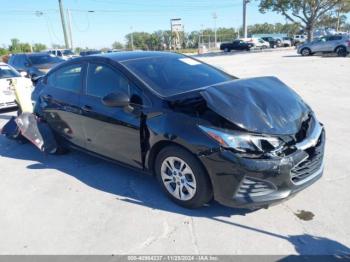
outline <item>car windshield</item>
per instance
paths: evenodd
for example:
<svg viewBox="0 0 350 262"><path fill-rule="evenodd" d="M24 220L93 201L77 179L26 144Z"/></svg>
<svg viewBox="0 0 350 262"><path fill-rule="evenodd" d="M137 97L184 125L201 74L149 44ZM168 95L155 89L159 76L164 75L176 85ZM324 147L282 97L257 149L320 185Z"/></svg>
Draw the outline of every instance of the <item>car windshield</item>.
<svg viewBox="0 0 350 262"><path fill-rule="evenodd" d="M51 63L58 63L63 61L62 59L52 55L48 54L44 54L42 55L36 55L30 56L28 57L30 61L33 65L37 65Z"/></svg>
<svg viewBox="0 0 350 262"><path fill-rule="evenodd" d="M0 79L16 77L20 77L20 74L16 71L11 68L7 65L0 65Z"/></svg>
<svg viewBox="0 0 350 262"><path fill-rule="evenodd" d="M66 55L74 55L74 53L70 50L63 50L63 54Z"/></svg>
<svg viewBox="0 0 350 262"><path fill-rule="evenodd" d="M171 56L151 57L129 60L122 62L125 66L145 82L158 93L163 96L169 96L196 89L203 87L212 85L234 79L235 78L225 73L210 66L193 59L184 56L176 55Z"/></svg>

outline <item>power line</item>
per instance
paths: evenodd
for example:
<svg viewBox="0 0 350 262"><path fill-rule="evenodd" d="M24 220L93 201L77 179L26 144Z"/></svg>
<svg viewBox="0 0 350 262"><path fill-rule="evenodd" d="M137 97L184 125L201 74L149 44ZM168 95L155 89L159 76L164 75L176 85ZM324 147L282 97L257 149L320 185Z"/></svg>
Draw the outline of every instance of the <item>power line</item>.
<svg viewBox="0 0 350 262"><path fill-rule="evenodd" d="M74 17L73 15L71 18L72 22L74 27L75 27L77 31L82 32L87 32L90 28L90 21L89 17L90 13L88 12L86 12L85 15L86 16L87 24L86 28L82 29L78 26ZM70 11L72 11L71 9Z"/></svg>

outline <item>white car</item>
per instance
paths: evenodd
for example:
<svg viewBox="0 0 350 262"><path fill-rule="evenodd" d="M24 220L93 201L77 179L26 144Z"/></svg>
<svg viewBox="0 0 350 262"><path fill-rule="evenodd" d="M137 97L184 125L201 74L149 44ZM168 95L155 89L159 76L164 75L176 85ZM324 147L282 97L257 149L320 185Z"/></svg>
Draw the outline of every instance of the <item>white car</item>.
<svg viewBox="0 0 350 262"><path fill-rule="evenodd" d="M65 60L71 59L75 57L79 57L70 49L53 49L45 51L48 52L48 53L56 56L61 58Z"/></svg>
<svg viewBox="0 0 350 262"><path fill-rule="evenodd" d="M291 47L292 45L292 43L291 38L287 37L283 37L281 43L282 46L285 47Z"/></svg>
<svg viewBox="0 0 350 262"><path fill-rule="evenodd" d="M243 40L245 42L254 44L254 48L263 49L269 48L270 46L269 42L266 41L261 38L241 38L241 40Z"/></svg>
<svg viewBox="0 0 350 262"><path fill-rule="evenodd" d="M307 40L307 36L303 35L295 35L293 36L294 42L294 43L298 45L298 44L302 44L303 43Z"/></svg>
<svg viewBox="0 0 350 262"><path fill-rule="evenodd" d="M25 72L21 73L21 74L12 67L11 66L4 63L0 62L0 109L10 108L15 107L17 107L15 92L15 87L19 85L20 86L28 86L32 87L32 83L30 79L24 76L26 74Z"/></svg>

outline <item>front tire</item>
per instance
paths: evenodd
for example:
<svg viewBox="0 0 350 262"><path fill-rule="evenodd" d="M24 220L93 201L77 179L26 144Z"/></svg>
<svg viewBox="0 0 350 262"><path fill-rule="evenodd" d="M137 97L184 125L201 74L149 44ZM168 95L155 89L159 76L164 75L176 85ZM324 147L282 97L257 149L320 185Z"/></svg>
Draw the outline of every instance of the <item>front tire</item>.
<svg viewBox="0 0 350 262"><path fill-rule="evenodd" d="M346 57L347 55L347 51L345 47L341 46L339 47L337 47L335 51L338 57Z"/></svg>
<svg viewBox="0 0 350 262"><path fill-rule="evenodd" d="M303 48L301 51L301 55L304 56L310 56L312 54L310 49L308 48Z"/></svg>
<svg viewBox="0 0 350 262"><path fill-rule="evenodd" d="M212 187L208 176L205 170L197 158L192 154L186 150L178 146L167 146L161 150L157 156L155 164L155 170L157 178L163 189L169 198L177 204L187 208L198 208L209 202L212 198Z"/></svg>

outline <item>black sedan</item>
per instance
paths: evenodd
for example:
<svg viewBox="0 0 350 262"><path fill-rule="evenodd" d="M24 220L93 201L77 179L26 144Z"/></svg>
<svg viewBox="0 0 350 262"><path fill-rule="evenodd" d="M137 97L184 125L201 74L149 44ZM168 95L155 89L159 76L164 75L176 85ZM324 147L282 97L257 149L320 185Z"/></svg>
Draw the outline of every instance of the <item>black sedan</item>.
<svg viewBox="0 0 350 262"><path fill-rule="evenodd" d="M281 45L281 41L277 39L277 40L271 37L262 37L263 40L269 43L270 47L271 48L275 48Z"/></svg>
<svg viewBox="0 0 350 262"><path fill-rule="evenodd" d="M60 145L57 151L68 147L82 150L95 155L155 174L166 194L178 204L190 208L199 207L214 199L225 205L254 208L264 206L290 197L319 179L323 171L323 155L325 140L324 130L312 111L293 90L274 77L263 77L247 79L239 79L195 59L174 53L158 52L120 52L108 54L82 57L62 63L39 81L36 91L38 95L35 112L54 132Z"/></svg>
<svg viewBox="0 0 350 262"><path fill-rule="evenodd" d="M226 43L222 43L220 46L220 50L224 51L225 52L231 52L231 50L239 50L250 51L250 49L254 47L254 44L252 43L246 42L242 40L235 40L232 42Z"/></svg>
<svg viewBox="0 0 350 262"><path fill-rule="evenodd" d="M37 53L23 53L15 54L11 55L9 61L9 65L13 66L17 71L22 72L26 72L29 77L35 82L39 78L47 73L51 68L64 61L66 61L53 55L43 52L39 52Z"/></svg>

